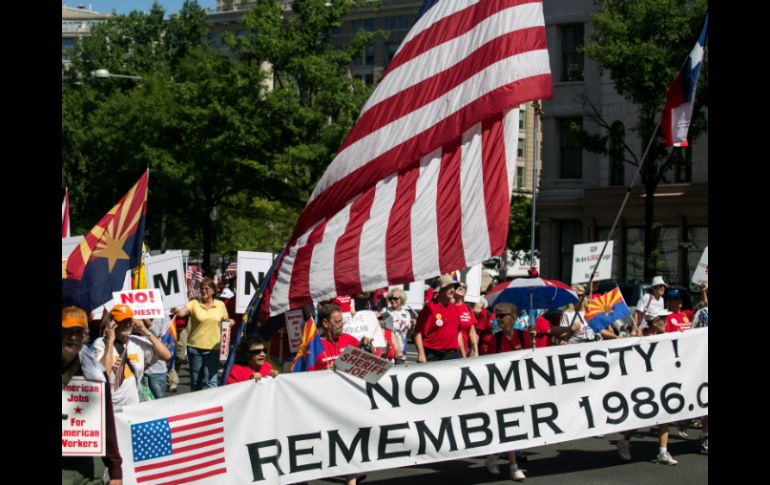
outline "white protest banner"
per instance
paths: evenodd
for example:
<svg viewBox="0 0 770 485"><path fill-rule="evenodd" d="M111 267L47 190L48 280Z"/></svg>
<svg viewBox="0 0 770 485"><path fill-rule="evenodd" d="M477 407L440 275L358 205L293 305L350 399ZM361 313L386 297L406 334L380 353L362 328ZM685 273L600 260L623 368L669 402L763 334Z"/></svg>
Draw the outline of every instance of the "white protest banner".
<svg viewBox="0 0 770 485"><path fill-rule="evenodd" d="M375 312L368 310L360 310L351 318L350 322L343 322L343 332L351 335L360 341L364 336L372 340L375 347L383 347L387 346L382 329Z"/></svg>
<svg viewBox="0 0 770 485"><path fill-rule="evenodd" d="M106 415L104 382L89 381L79 376L74 376L62 390L62 456L106 456L105 443Z"/></svg>
<svg viewBox="0 0 770 485"><path fill-rule="evenodd" d="M302 309L294 309L296 310L291 310L285 313L286 328L288 334L290 350L292 353L297 352L301 343L304 321L304 317Z"/></svg>
<svg viewBox="0 0 770 485"><path fill-rule="evenodd" d="M394 364L386 359L369 353L353 346L348 346L343 349L339 356L334 362L335 370L352 375L372 384L376 383Z"/></svg>
<svg viewBox="0 0 770 485"><path fill-rule="evenodd" d="M149 319L162 318L164 315L163 301L159 290L153 289L140 289L138 290L130 290L118 292L113 292L113 301L116 304L124 304L130 307L136 319Z"/></svg>
<svg viewBox="0 0 770 485"><path fill-rule="evenodd" d="M604 241L597 242L574 245L571 284L582 283L588 282L604 245ZM596 271L594 277L594 281L607 280L612 278L612 260L614 241L609 242Z"/></svg>
<svg viewBox="0 0 770 485"><path fill-rule="evenodd" d="M80 235L66 238L62 238L62 261L68 258L72 251L77 247L84 236Z"/></svg>
<svg viewBox="0 0 770 485"><path fill-rule="evenodd" d="M228 357L230 344L231 328L228 322L222 322L220 330L221 330L220 347L220 361L226 361Z"/></svg>
<svg viewBox="0 0 770 485"><path fill-rule="evenodd" d="M200 465L201 484L286 484L383 469L487 455L695 418L708 414L708 328L644 337L636 337L516 351L470 359L395 366L375 386L337 372L324 371L284 374L276 378L239 383L127 406L115 417L125 483L135 483L140 476L153 473L163 463L189 457L188 466ZM201 448L179 454L156 453L137 462L133 450L150 441L168 443L187 429L214 419L218 420L214 434L184 442ZM159 421L170 430L167 438L141 432ZM186 472L170 467L170 481Z"/></svg>
<svg viewBox="0 0 770 485"><path fill-rule="evenodd" d="M238 251L237 260L237 281L236 304L236 313L244 313L253 296L259 289L264 278L271 266L273 261L273 257L272 253L256 252Z"/></svg>
<svg viewBox="0 0 770 485"><path fill-rule="evenodd" d="M148 287L160 290L162 296L164 309L167 310L173 307L183 307L187 302L187 292L183 260L183 255L181 251L172 251L145 259L145 266L146 270Z"/></svg>
<svg viewBox="0 0 770 485"><path fill-rule="evenodd" d="M704 282L708 282L708 247L706 247L700 259L692 278L693 283L699 286Z"/></svg>

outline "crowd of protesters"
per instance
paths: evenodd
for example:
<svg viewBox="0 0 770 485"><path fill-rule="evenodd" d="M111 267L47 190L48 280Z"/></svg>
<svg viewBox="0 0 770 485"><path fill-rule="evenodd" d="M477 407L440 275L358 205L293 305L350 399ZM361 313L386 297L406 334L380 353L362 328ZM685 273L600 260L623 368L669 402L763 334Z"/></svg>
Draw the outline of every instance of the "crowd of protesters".
<svg viewBox="0 0 770 485"><path fill-rule="evenodd" d="M534 325L528 326L526 312L509 303L499 303L491 309L484 295L473 306L465 301L466 284L449 275L441 275L428 292L422 309L418 314L406 305L406 294L401 288L385 289L371 294L343 295L304 309L306 315L315 317L323 348L309 368L313 371L333 370L335 361L346 346L359 347L398 364L405 362L411 335L419 363L474 357L530 348L583 343L595 340L678 332L708 326L708 284L701 286L701 302L692 310L683 310L680 290L668 287L661 276L653 278L650 291L642 296L628 325L610 326L596 334L585 321L587 294L583 285L572 286L579 300L561 310L558 320L537 316ZM201 278L195 288L196 295L184 307L172 308L169 317L147 320L136 319L128 305L116 305L103 314L101 321L89 320L85 312L75 307L62 308L62 389L75 374L106 383L107 409L107 452L103 464L89 458L67 458L62 463L62 483L77 483L103 474L114 484L121 483L120 458L115 437L113 412L120 412L124 406L151 399L162 399L168 391L175 392L179 381L178 373L181 365L189 364L192 391L216 387L221 369L219 354L222 325L238 330L241 315L235 315L233 279L219 282L212 278ZM226 378L226 384L277 377L284 362L270 362L271 349L261 337L249 334L235 347L235 361ZM357 313L372 312L379 321L383 344L376 348L374 338L364 337L360 340L342 331ZM669 465L678 464L668 450L669 424L660 424L657 463ZM517 451L504 452L510 464L510 479L517 481L526 479L517 462ZM631 460L629 441L636 430L628 430L617 442L618 453L623 460ZM702 419L703 432L699 444L701 453L708 454L708 416ZM485 465L490 474L499 475L498 453L486 457ZM343 477L348 485L356 484L355 474ZM686 437L687 423L680 423L679 436Z"/></svg>

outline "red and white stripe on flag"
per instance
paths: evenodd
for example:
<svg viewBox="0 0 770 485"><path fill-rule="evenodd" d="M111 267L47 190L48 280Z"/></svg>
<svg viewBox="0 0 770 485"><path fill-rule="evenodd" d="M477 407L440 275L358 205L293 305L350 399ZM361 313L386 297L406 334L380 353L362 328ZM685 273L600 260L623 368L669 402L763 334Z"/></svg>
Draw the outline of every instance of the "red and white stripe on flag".
<svg viewBox="0 0 770 485"><path fill-rule="evenodd" d="M176 415L161 419L131 425L131 432L134 472L138 483L155 484L178 484L194 482L208 477L226 473L225 458L223 407L217 407Z"/></svg>
<svg viewBox="0 0 770 485"><path fill-rule="evenodd" d="M66 238L71 237L70 226L69 206L68 195L68 189L65 189L65 193L62 206L62 238Z"/></svg>
<svg viewBox="0 0 770 485"><path fill-rule="evenodd" d="M511 193L514 181L518 128L518 106L529 100L551 98L552 85L541 0L440 0L421 17L407 35L357 121L315 189L296 226L287 251L271 281L266 295L271 315L342 294L353 294L395 284L408 283L470 266L503 252L506 241Z"/></svg>

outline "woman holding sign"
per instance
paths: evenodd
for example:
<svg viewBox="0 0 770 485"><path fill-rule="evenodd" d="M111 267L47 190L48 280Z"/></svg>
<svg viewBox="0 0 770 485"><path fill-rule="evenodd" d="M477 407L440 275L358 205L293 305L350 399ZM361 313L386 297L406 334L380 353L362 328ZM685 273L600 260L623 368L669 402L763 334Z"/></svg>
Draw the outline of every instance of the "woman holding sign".
<svg viewBox="0 0 770 485"><path fill-rule="evenodd" d="M183 308L172 308L173 315L178 319L190 315L190 333L188 343L188 359L190 364L191 378L191 390L195 391L207 388L217 387L217 375L219 364L219 349L221 337L220 322L231 326L235 324L234 320L230 318L223 302L215 299L216 285L211 278L205 278L201 287L201 299L190 300Z"/></svg>

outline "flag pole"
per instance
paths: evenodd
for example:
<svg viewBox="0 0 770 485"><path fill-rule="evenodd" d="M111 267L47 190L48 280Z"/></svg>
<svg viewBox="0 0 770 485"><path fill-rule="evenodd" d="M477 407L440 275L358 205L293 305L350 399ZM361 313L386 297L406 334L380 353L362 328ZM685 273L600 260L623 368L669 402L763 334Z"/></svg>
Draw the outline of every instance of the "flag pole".
<svg viewBox="0 0 770 485"><path fill-rule="evenodd" d="M532 182L532 201L531 224L530 266L531 269L536 269L534 256L535 244L536 210L537 188L537 172L538 150L538 126L542 112L541 106L538 100L534 100L532 104L534 111L533 161ZM530 291L530 338L533 351L536 347L535 336L536 336L535 321L535 310L533 307L532 293Z"/></svg>
<svg viewBox="0 0 770 485"><path fill-rule="evenodd" d="M590 276L588 284L589 288L592 288L594 278L597 269L610 240L611 240L620 218L629 199L633 188L644 164L646 162L649 151L661 124L659 120L650 136L650 139L634 176L627 190L623 201L616 215L615 219L602 248L596 263L594 266ZM634 330L636 330L636 321L632 318Z"/></svg>

